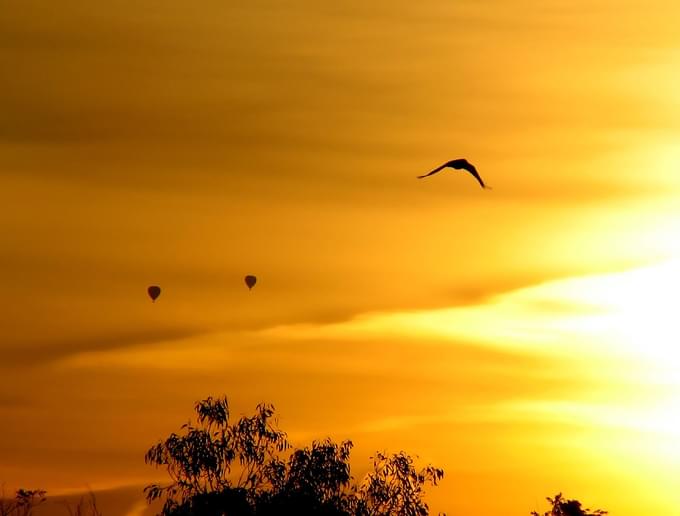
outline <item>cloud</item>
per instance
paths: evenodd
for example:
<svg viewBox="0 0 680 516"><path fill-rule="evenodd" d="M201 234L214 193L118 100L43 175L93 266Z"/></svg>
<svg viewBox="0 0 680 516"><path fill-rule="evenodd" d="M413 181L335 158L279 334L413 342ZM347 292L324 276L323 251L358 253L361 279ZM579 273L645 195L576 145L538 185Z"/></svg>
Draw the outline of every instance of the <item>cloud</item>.
<svg viewBox="0 0 680 516"><path fill-rule="evenodd" d="M40 367L71 356L90 351L95 351L99 352L127 348L147 346L151 344L166 343L195 337L204 333L193 328L174 327L176 328L160 328L145 330L118 330L110 328L101 333L93 332L89 334L70 337L61 336L56 338L47 336L37 337L30 339L23 338L18 342L6 341L2 346L3 360L0 368L33 367Z"/></svg>

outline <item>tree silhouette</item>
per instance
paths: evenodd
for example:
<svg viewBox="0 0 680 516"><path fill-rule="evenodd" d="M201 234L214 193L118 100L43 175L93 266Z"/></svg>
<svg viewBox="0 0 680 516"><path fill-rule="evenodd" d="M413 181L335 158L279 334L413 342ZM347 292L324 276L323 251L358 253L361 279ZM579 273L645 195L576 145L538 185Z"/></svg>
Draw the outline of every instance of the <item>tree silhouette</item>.
<svg viewBox="0 0 680 516"><path fill-rule="evenodd" d="M6 500L4 496L0 496L0 516L29 516L33 514L33 509L37 506L46 501L46 491L38 489L32 490L18 489L13 500Z"/></svg>
<svg viewBox="0 0 680 516"><path fill-rule="evenodd" d="M259 404L254 416L242 418L231 424L227 398L209 398L195 403L198 425L184 424L181 435L174 433L148 450L145 457L147 463L167 470L172 482L168 485L151 484L145 488L147 501L164 499L162 516L237 516L285 514L331 516L424 516L430 513L423 498L425 484L437 485L443 476L443 470L430 466L417 471L412 458L403 452L392 455L377 453L374 458L373 469L360 483L353 482L349 461L352 442L348 440L338 444L330 440L313 441L309 447L292 450L285 433L278 429L274 416L274 406Z"/></svg>
<svg viewBox="0 0 680 516"><path fill-rule="evenodd" d="M547 500L552 506L551 510L542 515L535 511L531 511L531 516L601 516L609 513L606 511L599 509L590 512L590 509L583 509L581 503L576 500L565 500L562 495L562 493L559 493L553 498L548 497Z"/></svg>
<svg viewBox="0 0 680 516"><path fill-rule="evenodd" d="M423 487L426 482L436 485L443 478L444 470L428 466L420 471L416 471L412 458L401 452L390 457L378 452L374 458L373 471L369 473L360 487L358 493L356 514L365 515L388 515L419 516L428 514L428 506L423 500Z"/></svg>
<svg viewBox="0 0 680 516"><path fill-rule="evenodd" d="M165 487L155 484L145 487L148 501L166 497L162 514L209 514L216 506L227 505L231 514L250 514L249 509L256 501L261 490L266 492L280 465L276 454L289 448L285 434L277 429L271 421L274 413L273 406L258 405L256 414L250 418L243 417L233 425L228 424L230 415L227 399L210 397L195 404L199 427L188 423L182 426L183 435L171 434L168 438L149 449L145 457L146 462L158 466L165 466L172 480L171 484ZM232 465L236 459L240 468L239 475L236 479L232 474Z"/></svg>

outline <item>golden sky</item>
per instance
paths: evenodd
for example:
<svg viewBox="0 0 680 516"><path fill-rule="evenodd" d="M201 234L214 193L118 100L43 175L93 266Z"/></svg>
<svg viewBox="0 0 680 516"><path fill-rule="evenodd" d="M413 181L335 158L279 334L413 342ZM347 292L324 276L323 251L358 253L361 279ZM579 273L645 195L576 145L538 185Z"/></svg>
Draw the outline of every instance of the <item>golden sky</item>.
<svg viewBox="0 0 680 516"><path fill-rule="evenodd" d="M160 475L143 463L144 450L188 420L194 400L225 393L238 413L247 413L260 401L273 402L296 445L327 436L354 439L357 474L374 450L408 451L445 469L447 477L429 498L433 509L455 514L526 514L559 490L620 516L679 513L671 494L680 480L680 332L677 326L680 285L680 9L675 2L656 0L515 0L179 1L1 0L0 11L0 421L0 482L57 491L139 485ZM484 192L469 175L450 171L419 182L414 177L458 156L470 159L493 190ZM164 293L153 305L145 295L148 284L161 284ZM260 278L251 293L242 284L245 273Z"/></svg>

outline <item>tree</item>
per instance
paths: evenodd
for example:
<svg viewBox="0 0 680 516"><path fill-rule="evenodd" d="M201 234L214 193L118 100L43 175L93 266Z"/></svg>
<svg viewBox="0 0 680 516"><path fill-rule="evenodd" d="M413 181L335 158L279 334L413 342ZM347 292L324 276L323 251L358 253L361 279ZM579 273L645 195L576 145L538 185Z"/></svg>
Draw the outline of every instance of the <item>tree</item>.
<svg viewBox="0 0 680 516"><path fill-rule="evenodd" d="M552 506L551 510L543 514L542 516L601 516L609 513L606 511L599 509L589 512L592 510L582 508L581 502L574 500L565 500L562 495L562 493L559 493L553 498L548 497L547 500ZM537 511L532 511L530 516L541 516Z"/></svg>
<svg viewBox="0 0 680 516"><path fill-rule="evenodd" d="M4 496L0 496L0 516L31 516L35 507L46 501L46 491L37 489L33 490L18 489L13 500L5 500Z"/></svg>
<svg viewBox="0 0 680 516"><path fill-rule="evenodd" d="M152 484L144 488L148 502L163 498L162 516L238 516L287 514L329 516L423 516L428 514L428 507L423 498L425 483L436 485L443 477L443 470L430 466L416 471L413 459L402 452L392 455L378 453L374 459L373 470L358 484L353 482L349 461L352 441L336 443L331 440L313 441L309 447L292 450L285 433L278 429L274 416L274 406L259 404L254 416L242 418L231 424L227 398L209 398L195 403L198 424L183 424L181 434L173 434L149 449L145 457L147 463L167 470L172 482L167 485Z"/></svg>
<svg viewBox="0 0 680 516"><path fill-rule="evenodd" d="M423 488L426 482L435 485L442 479L444 474L443 470L429 465L420 471L416 471L412 458L401 452L390 457L378 452L374 458L373 471L369 473L360 487L356 513L362 515L386 515L423 516L429 513L427 504L423 500L424 493Z"/></svg>
<svg viewBox="0 0 680 516"><path fill-rule="evenodd" d="M230 514L249 514L261 491L267 491L281 466L276 454L289 448L285 433L276 428L272 422L274 411L272 406L258 405L256 414L250 418L243 417L233 425L228 424L230 415L227 398L209 398L196 403L195 408L198 418L198 427L188 423L182 426L183 435L171 434L168 438L149 449L145 457L146 462L158 466L165 466L172 480L170 485L163 487L153 484L145 488L148 502L165 496L162 514L172 515L195 514L223 514L224 512L212 512L222 506L228 506ZM232 465L236 459L240 467L239 477L232 476Z"/></svg>
<svg viewBox="0 0 680 516"><path fill-rule="evenodd" d="M270 477L272 489L261 493L256 502L256 514L273 515L292 513L303 515L316 515L339 516L347 514L351 504L348 494L351 479L349 459L352 442L345 441L338 445L330 440L312 442L311 446L293 451L286 462L281 460L272 468Z"/></svg>

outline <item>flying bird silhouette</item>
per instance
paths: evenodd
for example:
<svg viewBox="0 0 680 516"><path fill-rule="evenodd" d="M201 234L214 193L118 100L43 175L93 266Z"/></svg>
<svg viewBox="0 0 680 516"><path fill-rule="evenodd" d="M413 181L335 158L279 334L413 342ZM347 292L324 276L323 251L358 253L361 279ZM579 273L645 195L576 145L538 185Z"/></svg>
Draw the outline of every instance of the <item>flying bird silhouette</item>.
<svg viewBox="0 0 680 516"><path fill-rule="evenodd" d="M460 158L449 161L428 173L417 177L419 178L424 178L434 174L448 167L459 170L464 170L468 172L480 183L481 187L486 189L490 189L490 187L486 186L477 171L475 167L464 158Z"/></svg>

